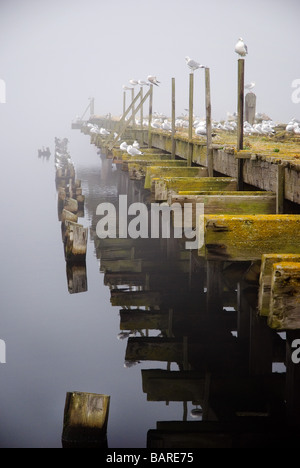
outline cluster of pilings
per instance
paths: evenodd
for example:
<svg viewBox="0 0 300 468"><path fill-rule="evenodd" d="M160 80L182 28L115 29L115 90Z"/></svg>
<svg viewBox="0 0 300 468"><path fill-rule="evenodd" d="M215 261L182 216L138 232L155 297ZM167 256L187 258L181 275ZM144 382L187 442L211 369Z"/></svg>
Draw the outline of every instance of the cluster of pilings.
<svg viewBox="0 0 300 468"><path fill-rule="evenodd" d="M58 217L61 222L62 237L64 248L65 259L67 263L67 272L69 288L69 292L82 292L87 290L86 269L85 264L86 260L88 229L78 222L79 217L84 217L84 207L85 197L82 192L81 181L76 178L75 168L68 152L68 139L59 140L56 137L55 144L56 184L58 195Z"/></svg>

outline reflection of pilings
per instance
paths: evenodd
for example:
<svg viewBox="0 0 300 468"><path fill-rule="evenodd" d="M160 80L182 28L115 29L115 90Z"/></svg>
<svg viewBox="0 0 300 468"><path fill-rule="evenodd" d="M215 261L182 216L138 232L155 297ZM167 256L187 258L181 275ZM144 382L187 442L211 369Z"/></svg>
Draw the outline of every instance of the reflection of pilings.
<svg viewBox="0 0 300 468"><path fill-rule="evenodd" d="M67 273L68 289L70 294L74 294L79 293L86 292L88 288L87 285L87 275L85 262L81 265L69 264L67 261L66 267Z"/></svg>

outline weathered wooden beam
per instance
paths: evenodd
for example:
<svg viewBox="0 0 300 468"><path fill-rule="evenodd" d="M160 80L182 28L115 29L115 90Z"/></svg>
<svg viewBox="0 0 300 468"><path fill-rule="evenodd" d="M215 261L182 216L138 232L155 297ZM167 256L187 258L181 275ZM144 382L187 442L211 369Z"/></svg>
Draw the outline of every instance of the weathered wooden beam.
<svg viewBox="0 0 300 468"><path fill-rule="evenodd" d="M175 195L171 197L170 204L179 203L183 208L185 204L192 204L192 227L196 227L196 205L201 203L204 204L204 214L255 214L276 214L276 194L272 192L229 192L207 192L200 195ZM186 223L185 227L190 227Z"/></svg>
<svg viewBox="0 0 300 468"><path fill-rule="evenodd" d="M74 294L86 292L88 290L87 279L86 265L85 264L77 265L71 265L67 263L67 274L68 290L70 294Z"/></svg>
<svg viewBox="0 0 300 468"><path fill-rule="evenodd" d="M155 185L155 201L167 201L171 194L186 190L203 191L233 191L237 190L237 182L235 178L203 177L191 177L187 178L181 177L183 178L172 178L154 179Z"/></svg>
<svg viewBox="0 0 300 468"><path fill-rule="evenodd" d="M87 248L88 228L84 228L83 226L70 221L66 221L61 224L65 226L64 233L64 242L65 256L66 260L70 263L81 263L85 261Z"/></svg>
<svg viewBox="0 0 300 468"><path fill-rule="evenodd" d="M62 437L62 442L63 448L107 448L107 429L109 414L110 396L98 394L78 392L68 392L66 395Z"/></svg>
<svg viewBox="0 0 300 468"><path fill-rule="evenodd" d="M259 282L258 309L260 315L264 316L268 316L270 311L270 303L271 287L273 267L274 264L284 262L300 262L300 255L290 254L262 254L261 268Z"/></svg>
<svg viewBox="0 0 300 468"><path fill-rule="evenodd" d="M268 318L268 325L272 328L278 330L300 330L300 262L282 262L273 265L270 302L270 312Z"/></svg>
<svg viewBox="0 0 300 468"><path fill-rule="evenodd" d="M181 167L183 168L186 167L186 161L181 161L169 160L148 160L128 161L127 166L130 178L134 180L139 180L143 179L147 177L148 167L168 167L172 168ZM126 162L123 167L125 171ZM146 188L148 188L149 182ZM149 188L152 186L150 184Z"/></svg>
<svg viewBox="0 0 300 468"><path fill-rule="evenodd" d="M150 167L152 166L147 167L147 171L145 185L145 189L150 189L152 184L152 179L156 178L157 179L161 178L180 177L208 177L208 172L207 168L201 167L186 167L186 164L181 167L164 167L160 166L156 167Z"/></svg>
<svg viewBox="0 0 300 468"><path fill-rule="evenodd" d="M207 259L213 260L218 259L241 261L250 260L259 260L264 253L300 253L300 217L297 215L246 215L242 216L232 215L204 215L204 245L199 251L199 255L205 255Z"/></svg>

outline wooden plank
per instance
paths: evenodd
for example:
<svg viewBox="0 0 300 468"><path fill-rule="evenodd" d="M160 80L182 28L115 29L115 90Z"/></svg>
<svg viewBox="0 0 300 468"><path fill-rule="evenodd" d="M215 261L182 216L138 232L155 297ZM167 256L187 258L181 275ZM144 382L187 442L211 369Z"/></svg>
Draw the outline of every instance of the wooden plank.
<svg viewBox="0 0 300 468"><path fill-rule="evenodd" d="M270 309L270 303L271 287L273 266L274 264L284 262L300 262L300 255L288 254L262 254L261 268L259 282L258 308L259 314L262 316L268 316Z"/></svg>
<svg viewBox="0 0 300 468"><path fill-rule="evenodd" d="M201 203L204 204L204 214L210 215L211 214L276 214L276 194L272 192L207 192L200 195L175 195L171 197L170 204L179 203L183 208L185 204L192 204L192 216L191 220L193 229L196 225L196 205ZM190 227L186 224L185 222L185 227Z"/></svg>
<svg viewBox="0 0 300 468"><path fill-rule="evenodd" d="M168 371L157 369L142 370L143 393L147 394L147 401L201 401L204 397L205 376L202 372L192 371Z"/></svg>
<svg viewBox="0 0 300 468"><path fill-rule="evenodd" d="M110 400L110 396L98 394L78 392L68 392L66 395L63 426L62 440L63 448L103 448L107 447L107 429L109 413Z"/></svg>
<svg viewBox="0 0 300 468"><path fill-rule="evenodd" d="M152 184L152 179L156 178L157 179L161 178L180 177L208 177L208 172L207 168L201 167L186 167L186 164L185 167L168 167L156 166L158 167L150 166L147 167L145 185L145 189L150 189Z"/></svg>
<svg viewBox="0 0 300 468"><path fill-rule="evenodd" d="M270 313L268 319L268 325L272 328L278 330L300 330L300 262L282 262L273 265L270 304Z"/></svg>
<svg viewBox="0 0 300 468"><path fill-rule="evenodd" d="M204 245L199 251L199 255L211 260L232 260L236 261L255 260L259 260L264 253L287 253L300 254L300 215L246 215L242 216L232 215L204 215Z"/></svg>
<svg viewBox="0 0 300 468"><path fill-rule="evenodd" d="M169 326L169 312L166 310L150 310L136 309L132 310L126 309L122 309L120 312L120 330L167 330Z"/></svg>
<svg viewBox="0 0 300 468"><path fill-rule="evenodd" d="M145 306L148 307L156 307L160 306L162 301L162 297L160 292L150 291L133 291L135 292L127 291L122 291L119 290L111 292L111 302L112 306L130 307L132 306L141 307Z"/></svg>
<svg viewBox="0 0 300 468"><path fill-rule="evenodd" d="M186 178L173 178L153 179L155 186L155 201L167 201L169 196L174 193L184 190L203 191L233 191L237 190L237 181L235 178L219 177L190 177Z"/></svg>

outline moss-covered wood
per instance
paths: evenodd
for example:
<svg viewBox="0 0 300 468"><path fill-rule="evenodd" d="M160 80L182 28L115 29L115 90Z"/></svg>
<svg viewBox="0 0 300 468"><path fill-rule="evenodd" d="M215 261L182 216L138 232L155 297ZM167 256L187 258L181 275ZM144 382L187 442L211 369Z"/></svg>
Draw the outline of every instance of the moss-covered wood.
<svg viewBox="0 0 300 468"><path fill-rule="evenodd" d="M219 177L187 177L175 178L169 177L171 178L153 179L155 194L155 201L167 201L170 196L181 191L191 190L194 191L237 191L237 181L235 178Z"/></svg>
<svg viewBox="0 0 300 468"><path fill-rule="evenodd" d="M288 254L263 254L262 257L259 284L258 310L260 315L264 316L268 316L270 311L270 305L271 287L273 267L274 264L282 262L300 262L300 255Z"/></svg>
<svg viewBox="0 0 300 468"><path fill-rule="evenodd" d="M254 260L259 260L264 253L287 253L300 254L300 217L296 215L244 215L240 216L236 215L204 215L204 245L199 251L199 255L205 255L207 259L214 260L233 260L237 261Z"/></svg>
<svg viewBox="0 0 300 468"><path fill-rule="evenodd" d="M145 184L145 189L150 189L152 184L152 179L156 178L156 179L168 177L208 177L208 172L207 168L201 167L161 167L163 166L155 167L151 167L150 165L147 169Z"/></svg>
<svg viewBox="0 0 300 468"><path fill-rule="evenodd" d="M282 262L282 263L273 264L270 303L270 313L268 319L268 323L270 327L279 330L300 330L300 262Z"/></svg>

